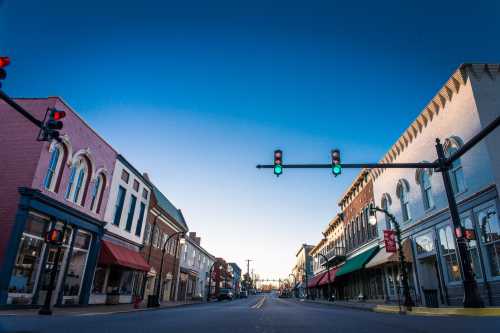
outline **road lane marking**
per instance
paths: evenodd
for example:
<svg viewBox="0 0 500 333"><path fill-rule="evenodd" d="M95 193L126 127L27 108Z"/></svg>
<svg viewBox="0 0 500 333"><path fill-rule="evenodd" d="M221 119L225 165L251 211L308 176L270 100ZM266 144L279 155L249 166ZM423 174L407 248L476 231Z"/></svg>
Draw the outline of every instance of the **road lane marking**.
<svg viewBox="0 0 500 333"><path fill-rule="evenodd" d="M255 304L250 308L254 309L260 309L263 305L266 299L265 295L264 297L263 297Z"/></svg>

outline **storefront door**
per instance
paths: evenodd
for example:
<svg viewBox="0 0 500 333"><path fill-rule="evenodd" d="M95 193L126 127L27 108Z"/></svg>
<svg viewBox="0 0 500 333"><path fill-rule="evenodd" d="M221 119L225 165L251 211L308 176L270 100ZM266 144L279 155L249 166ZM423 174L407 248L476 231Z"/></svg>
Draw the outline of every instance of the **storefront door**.
<svg viewBox="0 0 500 333"><path fill-rule="evenodd" d="M41 274L38 286L38 293L37 304L42 305L45 303L45 299L50 285L51 273L54 268L55 264L55 260L57 252L57 247L51 246L47 251L47 255ZM58 263L57 273L52 293L51 304L54 305L57 300L57 295L59 295L62 279L62 273L65 269L65 265L63 264L67 262L66 258L67 254L67 248L63 247L61 250Z"/></svg>
<svg viewBox="0 0 500 333"><path fill-rule="evenodd" d="M438 307L440 303L440 299L442 294L440 283L440 279L438 271L436 256L432 255L421 259L419 259L420 269L420 277L423 300L424 304L429 307Z"/></svg>

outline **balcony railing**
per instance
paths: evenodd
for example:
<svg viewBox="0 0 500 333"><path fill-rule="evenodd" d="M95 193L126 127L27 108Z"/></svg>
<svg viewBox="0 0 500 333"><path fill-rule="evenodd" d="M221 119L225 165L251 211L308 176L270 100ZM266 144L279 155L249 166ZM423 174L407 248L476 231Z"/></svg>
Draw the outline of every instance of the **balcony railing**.
<svg viewBox="0 0 500 333"><path fill-rule="evenodd" d="M345 260L346 256L346 251L345 247L334 247L324 255L327 258L331 265L335 265L339 263L344 260ZM321 256L319 256L321 265L325 265L325 259Z"/></svg>

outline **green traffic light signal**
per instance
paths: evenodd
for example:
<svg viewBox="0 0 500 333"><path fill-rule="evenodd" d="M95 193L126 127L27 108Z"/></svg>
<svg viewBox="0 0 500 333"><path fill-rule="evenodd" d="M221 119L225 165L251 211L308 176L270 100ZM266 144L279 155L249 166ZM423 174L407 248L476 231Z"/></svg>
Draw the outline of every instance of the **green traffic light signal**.
<svg viewBox="0 0 500 333"><path fill-rule="evenodd" d="M336 176L340 175L342 171L342 168L340 164L337 164L332 167L332 174L333 172L334 176Z"/></svg>
<svg viewBox="0 0 500 333"><path fill-rule="evenodd" d="M280 176L278 175L282 174L282 166L280 165L275 165L274 168L274 174Z"/></svg>

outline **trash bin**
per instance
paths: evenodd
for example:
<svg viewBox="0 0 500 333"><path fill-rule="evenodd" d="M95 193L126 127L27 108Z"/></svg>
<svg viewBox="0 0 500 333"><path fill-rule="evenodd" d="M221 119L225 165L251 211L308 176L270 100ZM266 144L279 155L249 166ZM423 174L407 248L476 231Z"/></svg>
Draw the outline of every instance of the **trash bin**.
<svg viewBox="0 0 500 333"><path fill-rule="evenodd" d="M159 306L158 299L156 296L157 295L148 295L147 302L147 307L157 307Z"/></svg>

